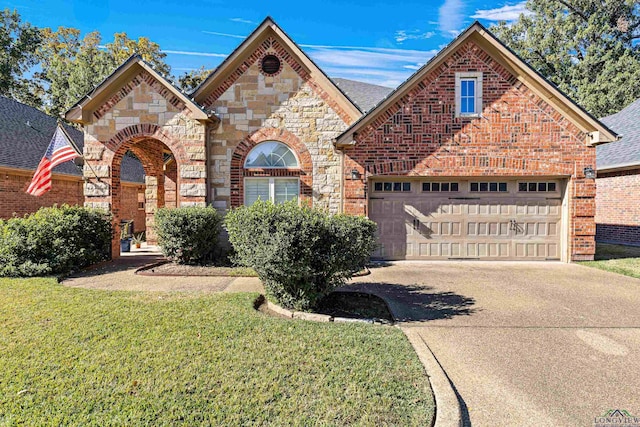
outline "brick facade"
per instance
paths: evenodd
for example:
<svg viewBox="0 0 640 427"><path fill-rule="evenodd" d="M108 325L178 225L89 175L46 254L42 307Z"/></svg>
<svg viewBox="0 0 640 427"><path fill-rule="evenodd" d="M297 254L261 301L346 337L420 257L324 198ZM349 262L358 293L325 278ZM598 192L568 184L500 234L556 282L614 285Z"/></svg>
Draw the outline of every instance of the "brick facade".
<svg viewBox="0 0 640 427"><path fill-rule="evenodd" d="M39 197L29 195L25 191L31 180L34 171L6 169L0 168L0 212L0 218L6 219L15 216L23 216L34 212L43 207L66 204L71 205L84 205L83 182L81 177L65 175L53 175L51 190ZM144 193L144 185L129 183L124 183L123 187L122 202L122 217L128 219L133 219L136 232L145 231L145 219L144 210L138 210L138 195Z"/></svg>
<svg viewBox="0 0 640 427"><path fill-rule="evenodd" d="M597 188L595 223L596 221L596 240L602 242L635 245L640 245L640 168L637 169L607 173L599 172L596 182Z"/></svg>
<svg viewBox="0 0 640 427"><path fill-rule="evenodd" d="M356 145L345 149L344 172L357 169L363 177L359 180L345 179L344 194L345 211L354 214L367 214L367 179L373 176L395 175L418 176L454 176L557 177L569 179L571 198L569 236L571 260L592 259L595 252L595 226L593 220L595 182L584 178L583 167L595 165L595 148L585 145L585 134L537 95L472 41L467 41L459 47L391 107L379 113L367 127L355 137ZM455 118L455 72L482 72L483 83L483 105L482 118Z"/></svg>

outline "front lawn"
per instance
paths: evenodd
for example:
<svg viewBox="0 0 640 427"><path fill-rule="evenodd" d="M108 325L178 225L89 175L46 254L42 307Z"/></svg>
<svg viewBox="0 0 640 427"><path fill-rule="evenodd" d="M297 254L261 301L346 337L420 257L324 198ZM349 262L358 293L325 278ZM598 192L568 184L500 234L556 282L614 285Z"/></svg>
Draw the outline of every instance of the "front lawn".
<svg viewBox="0 0 640 427"><path fill-rule="evenodd" d="M0 279L0 425L93 425L97 426L154 425L430 425L434 412L433 397L423 368L402 332L396 328L354 324L325 324L272 318L253 310L252 304L257 294L224 294L210 295L110 292L66 288L51 279Z"/></svg>
<svg viewBox="0 0 640 427"><path fill-rule="evenodd" d="M596 253L594 261L583 262L580 264L620 274L626 275L631 277L640 278L640 247L627 246L623 245L604 244L598 243L596 247Z"/></svg>

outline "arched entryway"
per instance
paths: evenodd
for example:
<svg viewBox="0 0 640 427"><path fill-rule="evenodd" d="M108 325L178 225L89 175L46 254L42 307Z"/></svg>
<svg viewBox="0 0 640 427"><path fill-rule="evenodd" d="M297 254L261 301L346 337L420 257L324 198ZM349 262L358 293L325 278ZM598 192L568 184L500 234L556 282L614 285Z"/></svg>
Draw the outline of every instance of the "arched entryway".
<svg viewBox="0 0 640 427"><path fill-rule="evenodd" d="M121 182L121 167L123 158L129 153L139 159L144 169L146 186L144 202L147 242L153 244L158 243L154 227L154 214L159 207L170 207L204 205L206 193L205 175L205 161L201 158L196 158L185 151L184 144L168 135L162 128L152 124L131 125L121 130L104 144L105 150L100 163L108 165L109 174L105 178L105 200L109 203L114 225L116 231L112 243L112 257L119 256L120 221L130 219L123 217L123 194Z"/></svg>

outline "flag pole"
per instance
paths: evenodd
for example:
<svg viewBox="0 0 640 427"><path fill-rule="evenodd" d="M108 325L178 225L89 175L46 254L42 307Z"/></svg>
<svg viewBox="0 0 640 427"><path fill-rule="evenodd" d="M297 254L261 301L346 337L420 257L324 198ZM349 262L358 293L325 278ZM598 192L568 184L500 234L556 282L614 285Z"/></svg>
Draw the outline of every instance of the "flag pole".
<svg viewBox="0 0 640 427"><path fill-rule="evenodd" d="M67 139L79 155L83 160L83 165L86 164L94 175L98 182L102 182L101 181L100 177L98 177L95 171L89 163L84 162L84 159L83 152L80 151L78 147L70 136L65 130L61 120L59 118L57 121L57 125L61 130L63 132Z"/></svg>

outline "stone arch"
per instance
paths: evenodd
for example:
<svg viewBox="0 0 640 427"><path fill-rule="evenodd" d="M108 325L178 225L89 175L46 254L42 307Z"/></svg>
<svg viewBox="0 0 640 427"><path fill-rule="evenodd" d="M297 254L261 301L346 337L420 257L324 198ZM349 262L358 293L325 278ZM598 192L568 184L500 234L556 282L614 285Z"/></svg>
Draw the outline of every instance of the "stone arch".
<svg viewBox="0 0 640 427"><path fill-rule="evenodd" d="M236 147L232 156L230 168L231 207L237 207L243 204L244 196L244 177L261 176L300 177L300 199L307 202L312 201L313 191L313 166L311 156L305 144L300 141L297 136L285 129L273 128L264 128L256 131L241 141ZM272 170L253 168L249 170L245 169L244 165L246 157L255 146L263 142L272 140L280 142L291 148L299 159L299 170L278 169Z"/></svg>
<svg viewBox="0 0 640 427"><path fill-rule="evenodd" d="M165 132L163 128L155 124L149 123L142 123L129 126L120 130L104 144L110 152L114 154L117 152L120 145L126 142L136 142L145 139L155 139L163 143L170 148L176 158L182 161L187 159L187 157L184 146L177 140Z"/></svg>

